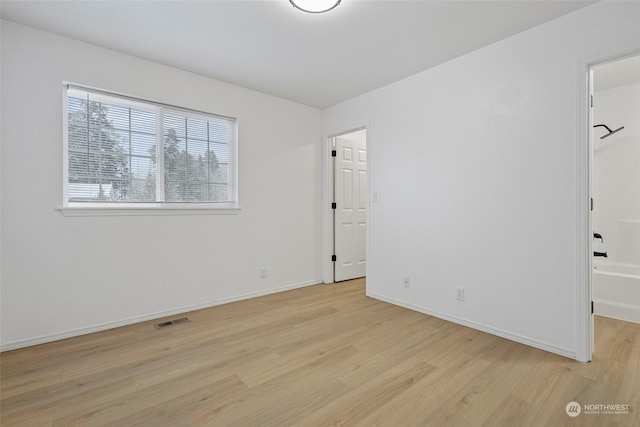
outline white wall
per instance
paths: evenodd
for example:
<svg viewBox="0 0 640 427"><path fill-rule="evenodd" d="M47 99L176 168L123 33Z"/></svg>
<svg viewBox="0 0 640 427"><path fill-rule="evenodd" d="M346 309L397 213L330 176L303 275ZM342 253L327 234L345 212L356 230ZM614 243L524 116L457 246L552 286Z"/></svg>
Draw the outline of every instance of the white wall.
<svg viewBox="0 0 640 427"><path fill-rule="evenodd" d="M150 317L321 281L321 111L308 107L5 21L2 22L2 239L1 348L6 349ZM74 82L198 110L237 117L239 133L239 192L242 211L237 215L176 216L64 217L54 209L62 204L62 80ZM259 268L267 267L267 279L259 279Z"/></svg>
<svg viewBox="0 0 640 427"><path fill-rule="evenodd" d="M577 308L578 296L586 286L586 229L576 222L586 221L586 118L586 63L640 49L640 2L607 2L599 3L388 86L330 108L325 115L325 135L330 135L368 123L368 137L370 192L377 192L378 201L369 205L370 248L367 290L369 295L571 357L586 360L577 338L588 314L586 306ZM465 302L456 301L455 287L465 287ZM402 276L411 277L411 289L402 288Z"/></svg>
<svg viewBox="0 0 640 427"><path fill-rule="evenodd" d="M599 138L608 132L603 128L594 128L593 191L595 206L593 216L593 228L603 236L603 243L598 240L594 241L594 251L607 252L609 261L627 264L640 265L640 83L594 92L594 124L605 124L614 130L624 125L624 129L604 139ZM594 79L598 79L598 72L596 68Z"/></svg>

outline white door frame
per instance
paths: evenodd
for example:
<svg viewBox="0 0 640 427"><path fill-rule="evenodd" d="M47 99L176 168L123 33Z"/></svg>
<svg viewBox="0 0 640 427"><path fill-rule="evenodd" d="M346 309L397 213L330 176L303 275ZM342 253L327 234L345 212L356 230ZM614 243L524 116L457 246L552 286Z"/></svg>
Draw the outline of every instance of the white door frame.
<svg viewBox="0 0 640 427"><path fill-rule="evenodd" d="M616 53L605 57L593 58L589 60L581 60L579 66L579 99L577 151L577 218L576 223L577 263L576 312L577 316L576 329L576 360L583 362L591 361L595 343L592 308L592 289L593 259L592 236L593 231L591 218L593 143L592 139L593 131L591 100L592 91L591 72L594 66L640 54L637 50Z"/></svg>
<svg viewBox="0 0 640 427"><path fill-rule="evenodd" d="M369 189L370 187L369 142L370 138L369 133L369 128L366 124L361 126L356 127L327 136L323 145L324 170L323 213L323 249L322 254L323 282L326 284L334 283L334 262L330 259L334 253L334 234L333 211L331 204L333 200L334 182L334 174L333 163L331 155L334 139L357 131L366 130L366 144L367 150L366 154L367 168L367 203L366 220L367 224L366 233L366 256L367 260L366 269L368 276L369 268L370 205Z"/></svg>
<svg viewBox="0 0 640 427"><path fill-rule="evenodd" d="M583 362L591 361L593 349L594 335L591 309L592 293L592 240L590 235L592 231L591 218L591 204L592 194L591 181L592 147L591 137L592 133L591 124L591 81L590 76L592 63L584 63L581 68L580 83L580 112L578 116L579 130L577 153L578 162L577 169L578 176L577 183L577 228L576 232L577 254L577 267L576 312L577 316L576 329L576 360Z"/></svg>

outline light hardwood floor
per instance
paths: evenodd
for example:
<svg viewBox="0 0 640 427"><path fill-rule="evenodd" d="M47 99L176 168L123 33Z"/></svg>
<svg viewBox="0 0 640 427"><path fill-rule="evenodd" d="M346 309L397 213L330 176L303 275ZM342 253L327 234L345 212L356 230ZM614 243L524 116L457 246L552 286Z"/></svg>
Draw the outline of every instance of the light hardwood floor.
<svg viewBox="0 0 640 427"><path fill-rule="evenodd" d="M188 313L191 322L156 331L151 321L1 354L1 426L79 425L150 426L318 426L329 425L396 426L640 426L640 325L603 318L596 319L596 350L593 362L585 364L366 297L363 279L331 285L319 285ZM572 400L584 404L629 404L629 414L609 415L581 414L573 419L565 413L565 405Z"/></svg>

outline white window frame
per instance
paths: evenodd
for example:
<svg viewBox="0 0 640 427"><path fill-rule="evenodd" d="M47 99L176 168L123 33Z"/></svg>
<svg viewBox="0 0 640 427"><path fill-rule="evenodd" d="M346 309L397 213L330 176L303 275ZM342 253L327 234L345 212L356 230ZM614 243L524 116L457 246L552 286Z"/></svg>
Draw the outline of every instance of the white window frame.
<svg viewBox="0 0 640 427"><path fill-rule="evenodd" d="M238 202L238 166L237 119L232 117L198 111L161 103L115 92L67 82L63 82L63 204L55 208L65 216L112 216L165 215L200 215L223 214L237 214L241 209ZM69 161L68 104L67 91L69 87L105 95L122 98L131 104L139 103L147 108L151 105L157 108L159 128L161 129L162 111L173 111L186 116L200 117L205 116L212 116L231 120L233 124L229 144L229 158L228 162L231 169L229 176L229 190L233 201L224 203L216 202L178 203L172 202L119 203L107 202L69 202L68 186L69 182ZM163 147L164 142L162 132L158 132L157 139L157 148ZM164 190L164 180L157 180L156 193ZM159 166L163 167L163 155L158 157Z"/></svg>

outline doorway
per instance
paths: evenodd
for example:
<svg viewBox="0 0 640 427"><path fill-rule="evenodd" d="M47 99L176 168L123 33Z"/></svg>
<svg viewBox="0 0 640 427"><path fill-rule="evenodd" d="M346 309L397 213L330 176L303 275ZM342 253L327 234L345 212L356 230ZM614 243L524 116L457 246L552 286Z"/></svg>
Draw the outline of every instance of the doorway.
<svg viewBox="0 0 640 427"><path fill-rule="evenodd" d="M590 134L589 163L591 208L590 217L590 263L588 263L592 306L591 329L591 351L593 352L595 330L593 322L593 315L608 317L630 322L640 323L640 55L629 56L593 65L589 68L590 92L589 130Z"/></svg>
<svg viewBox="0 0 640 427"><path fill-rule="evenodd" d="M339 282L366 276L367 257L366 252L368 190L367 177L367 133L365 128L355 131L335 136L330 139L331 148L332 226L332 235L333 249L332 259L333 265L333 282Z"/></svg>

